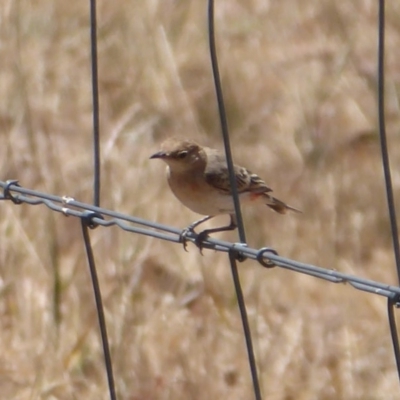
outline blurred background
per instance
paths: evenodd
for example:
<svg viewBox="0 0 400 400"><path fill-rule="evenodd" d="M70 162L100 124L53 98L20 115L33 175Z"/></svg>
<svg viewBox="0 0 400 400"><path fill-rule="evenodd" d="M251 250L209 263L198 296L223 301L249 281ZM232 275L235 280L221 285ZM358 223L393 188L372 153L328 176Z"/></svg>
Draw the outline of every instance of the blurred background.
<svg viewBox="0 0 400 400"><path fill-rule="evenodd" d="M377 64L377 2L368 0L309 0L305 2L261 0L216 0L216 31L220 68L235 160L260 174L278 197L304 212L300 215L278 215L263 207L243 210L250 247L273 246L282 256L391 284L397 284L387 212L377 128L376 68ZM97 228L91 235L101 283L118 396L126 400L253 398L252 388L241 324L226 255L205 250L203 258L192 244L186 254L182 246L124 232L114 228ZM147 159L167 136L188 137L208 146L223 148L209 58L205 0L121 1L98 1L98 27L102 168L101 206L182 229L200 216L182 207L168 190L163 163ZM108 399L108 392L96 314L79 221L39 207L2 202L0 210L0 394L6 399ZM92 103L90 65L89 3L82 1L71 2L4 0L0 6L0 180L18 179L23 187L92 202ZM251 260L239 265L253 337L264 400L334 399L397 399L400 391L387 321L386 299L279 269L266 270ZM386 40L386 118L395 196L400 196L400 109L400 4L388 1ZM227 240L237 241L237 232L216 235ZM210 224L226 223L223 216Z"/></svg>

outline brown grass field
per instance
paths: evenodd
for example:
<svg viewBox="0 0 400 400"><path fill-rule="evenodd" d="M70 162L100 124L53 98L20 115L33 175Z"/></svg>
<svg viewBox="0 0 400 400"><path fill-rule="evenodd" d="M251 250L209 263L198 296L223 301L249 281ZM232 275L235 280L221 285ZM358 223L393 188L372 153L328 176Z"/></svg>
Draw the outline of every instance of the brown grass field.
<svg viewBox="0 0 400 400"><path fill-rule="evenodd" d="M216 0L216 28L220 65L235 161L257 171L283 200L303 210L304 214L280 216L263 207L243 210L250 247L272 246L283 256L390 284L397 284L386 203L378 137L376 84L377 0L310 0L306 1ZM182 246L109 228L97 228L91 234L102 290L118 395L122 400L254 399L239 313L226 254L205 250L203 258L192 244L186 254ZM155 0L151 1L99 1L98 22L102 165L102 206L150 220L183 228L199 216L180 205L167 188L163 162L148 160L164 138L174 135L189 137L207 145L223 148L209 60L205 0ZM51 212L46 207L0 203L0 399L29 400L108 399L108 391L96 313L79 220ZM92 202L92 114L88 1L4 0L0 6L0 180L17 178L22 186ZM336 285L277 268L268 270L249 260L239 266L254 342L264 400L345 400L400 399L400 390L387 321L385 298L357 291L349 285ZM400 200L400 3L387 1L386 118L395 196ZM216 236L236 242L236 231Z"/></svg>

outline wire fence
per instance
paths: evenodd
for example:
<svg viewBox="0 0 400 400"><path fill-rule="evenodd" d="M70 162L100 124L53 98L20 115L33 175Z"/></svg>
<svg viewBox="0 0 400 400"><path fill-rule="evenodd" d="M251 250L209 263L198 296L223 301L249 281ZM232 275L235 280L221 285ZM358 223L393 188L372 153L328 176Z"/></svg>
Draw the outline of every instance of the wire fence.
<svg viewBox="0 0 400 400"><path fill-rule="evenodd" d="M0 181L0 186L3 191L0 195L0 200L9 201L17 205L45 206L52 211L81 219L83 236L89 266L91 274L98 316L111 400L117 399L116 394L107 331L102 302L102 297L97 275L93 252L90 241L89 229L93 229L99 226L106 227L116 226L125 231L176 243L182 243L182 231L176 228L135 217L100 207L100 134L98 89L96 24L96 0L90 0L93 103L94 186L93 205L80 202L70 197L50 194L23 187L16 180ZM210 53L222 132L238 224L239 237L240 243L233 243L208 237L203 241L203 248L227 253L231 267L236 293L241 314L255 398L261 400L261 394L251 336L244 299L238 274L237 261L253 260L266 269L277 267L334 283L347 283L357 290L381 296L387 298L389 324L398 373L400 379L400 352L394 311L395 307L400 307L400 287L293 260L280 256L274 249L267 247L255 249L247 246L234 172L229 140L229 133L219 73L214 31L214 0L208 0L209 39ZM383 164L392 232L393 243L398 272L400 277L400 254L389 162L386 139L384 112L384 62L385 4L384 0L379 0L378 57L378 112ZM192 231L185 234L185 239L195 242L198 235Z"/></svg>
<svg viewBox="0 0 400 400"><path fill-rule="evenodd" d="M0 180L0 186L3 190L0 200L9 200L16 204L43 205L53 211L58 212L66 216L76 217L86 220L89 227L93 229L99 226L107 227L116 226L125 231L152 237L175 243L180 243L183 231L173 227L146 220L103 208L80 202L68 196L57 196L22 187L14 179L6 182ZM203 248L232 254L241 261L248 259L257 261L262 267L267 268L279 267L334 283L347 283L358 290L376 294L388 298L400 307L400 287L395 286L375 281L301 262L280 256L274 249L267 247L255 249L242 244L219 240L208 236L203 244ZM194 232L189 232L185 237L194 243L198 235Z"/></svg>

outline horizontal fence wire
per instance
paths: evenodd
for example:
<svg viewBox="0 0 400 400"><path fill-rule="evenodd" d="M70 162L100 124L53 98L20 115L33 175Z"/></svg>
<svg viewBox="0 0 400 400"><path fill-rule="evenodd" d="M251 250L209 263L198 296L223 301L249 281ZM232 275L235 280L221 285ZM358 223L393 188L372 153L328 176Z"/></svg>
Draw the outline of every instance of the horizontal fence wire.
<svg viewBox="0 0 400 400"><path fill-rule="evenodd" d="M102 226L107 227L116 226L125 231L144 235L176 243L180 243L182 239L182 230L136 217L77 201L71 197L65 196L58 196L29 189L19 186L16 180L0 181L0 187L4 189L0 196L0 200L9 200L16 204L44 205L53 211L59 212L66 216L89 219L91 227ZM274 249L267 247L255 249L239 243L233 243L209 237L203 242L203 248L211 249L216 251L236 254L240 260L244 258L255 260L262 266L267 268L278 267L310 276L334 283L347 283L358 290L379 295L390 299L396 306L400 306L400 287L371 280L340 272L336 270L324 268L279 256ZM184 236L193 243L197 237L197 233L191 232Z"/></svg>

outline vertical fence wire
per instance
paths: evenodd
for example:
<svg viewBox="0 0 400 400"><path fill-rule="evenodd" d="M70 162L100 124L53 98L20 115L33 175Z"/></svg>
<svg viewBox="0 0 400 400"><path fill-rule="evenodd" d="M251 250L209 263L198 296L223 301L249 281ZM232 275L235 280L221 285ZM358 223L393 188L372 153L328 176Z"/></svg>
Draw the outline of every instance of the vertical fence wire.
<svg viewBox="0 0 400 400"><path fill-rule="evenodd" d="M208 5L208 21L209 39L210 55L214 81L222 132L231 188L237 222L240 241L245 245L246 239L244 225L241 211L231 150L230 145L229 131L224 103L223 94L219 71L217 54L215 42L214 17L214 0L209 0ZM256 400L261 400L261 393L254 351L245 303L241 287L239 275L236 261L237 257L237 253L233 252L229 252L229 257L234 284L244 332L245 339L254 393Z"/></svg>
<svg viewBox="0 0 400 400"><path fill-rule="evenodd" d="M100 206L100 133L99 110L98 72L97 38L97 19L96 0L90 0L90 17L91 47L91 61L92 83L93 120L93 138L94 170L94 181L93 202L95 206Z"/></svg>
<svg viewBox="0 0 400 400"><path fill-rule="evenodd" d="M400 358L399 356L400 352L399 339L398 339L396 323L394 312L394 308L397 304L391 298L387 298L387 306L388 320L390 329L393 348L396 364L398 377L400 381Z"/></svg>
<svg viewBox="0 0 400 400"><path fill-rule="evenodd" d="M94 205L98 207L100 204L100 144L99 103L98 78L97 32L97 19L96 0L90 0L90 12L91 54L92 87L93 115L93 146L94 168L93 175L94 179L93 196ZM115 383L113 373L112 362L103 307L101 291L96 269L95 261L88 231L88 227L94 228L96 226L91 223L91 215L87 214L86 217L81 219L82 230L86 253L91 277L94 294L99 326L101 337L108 384L110 397L111 400L116 400Z"/></svg>
<svg viewBox="0 0 400 400"><path fill-rule="evenodd" d="M104 358L108 381L109 392L111 400L116 400L116 395L112 364L111 356L106 327L106 323L104 313L104 309L102 301L102 297L99 283L96 268L93 252L90 240L90 236L88 231L88 227L91 223L89 214L88 218L81 218L82 231L91 277L93 290L95 299L98 318L102 342Z"/></svg>
<svg viewBox="0 0 400 400"><path fill-rule="evenodd" d="M389 213L392 236L395 259L398 277L400 283L400 252L399 241L393 190L392 183L387 141L385 118L385 78L384 71L385 65L384 61L385 57L385 0L379 0L378 33L378 108L379 134L381 145L382 159L385 182L387 200Z"/></svg>
<svg viewBox="0 0 400 400"><path fill-rule="evenodd" d="M240 241L246 244L246 238L243 220L240 205L237 186L235 176L232 156L230 144L229 131L225 108L222 88L219 71L216 47L215 42L214 17L214 0L209 0L208 11L208 19L209 39L210 55L213 74L216 94L219 112L222 133L229 175L231 189L233 197L235 212L236 216Z"/></svg>
<svg viewBox="0 0 400 400"><path fill-rule="evenodd" d="M378 23L378 112L379 134L381 146L382 160L387 200L390 221L392 240L398 278L400 282L400 252L396 213L392 183L387 141L385 118L385 77L384 73L385 63L385 0L379 0ZM389 325L393 348L399 379L400 381L400 375L399 371L400 365L400 355L399 342L395 316L393 308L398 305L388 298L388 315Z"/></svg>
<svg viewBox="0 0 400 400"><path fill-rule="evenodd" d="M231 266L231 270L234 284L240 312L248 356L249 364L253 385L253 389L256 400L260 400L262 399L260 386L259 381L256 361L249 323L243 294L240 282L240 278L238 272L235 253L234 251L229 251L229 257Z"/></svg>

